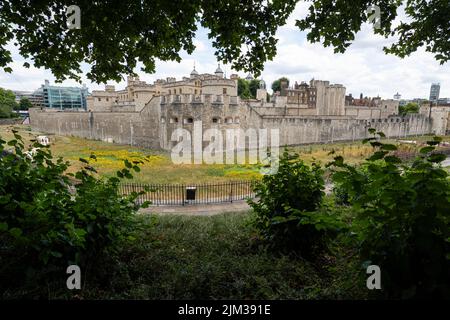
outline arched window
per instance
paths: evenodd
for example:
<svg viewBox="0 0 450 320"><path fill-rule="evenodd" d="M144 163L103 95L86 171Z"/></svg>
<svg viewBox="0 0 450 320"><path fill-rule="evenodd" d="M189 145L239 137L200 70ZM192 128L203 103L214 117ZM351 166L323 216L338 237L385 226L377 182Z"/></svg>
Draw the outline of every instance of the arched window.
<svg viewBox="0 0 450 320"><path fill-rule="evenodd" d="M238 124L240 123L240 118L239 117L235 117L235 123Z"/></svg>

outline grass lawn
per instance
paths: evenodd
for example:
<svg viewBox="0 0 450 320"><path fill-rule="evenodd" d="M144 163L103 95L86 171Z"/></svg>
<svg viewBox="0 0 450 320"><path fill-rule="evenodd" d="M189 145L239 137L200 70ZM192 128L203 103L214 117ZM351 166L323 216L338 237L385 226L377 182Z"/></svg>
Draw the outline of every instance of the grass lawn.
<svg viewBox="0 0 450 320"><path fill-rule="evenodd" d="M141 165L141 173L134 173L134 181L141 183L191 183L218 182L234 180L244 180L257 179L261 177L258 166L249 164L245 165L177 165L172 163L169 152L108 143L67 136L49 135L51 142L51 150L56 157L62 157L71 163L70 171L75 171L81 167L79 157L88 158L92 152L97 156L97 161L91 163L100 174L108 176L114 175L117 170L123 167L123 159L134 160L146 158L145 164ZM371 146L362 144L361 141L324 144L308 145L291 148L300 153L305 162L310 163L314 161L319 162L324 165L330 161L337 155L343 155L346 161L350 163L357 163L368 157L373 151ZM32 131L28 125L14 126L27 141L36 137L40 133ZM5 140L12 139L11 126L0 126L0 136ZM428 137L412 137L407 139L423 141ZM415 147L411 145L402 145L401 149L410 150ZM450 135L443 140L450 141Z"/></svg>
<svg viewBox="0 0 450 320"><path fill-rule="evenodd" d="M308 262L295 255L284 255L278 252L268 251L258 237L256 231L247 224L252 214L238 213L208 217L166 216L141 216L142 225L135 242L122 248L117 258L101 267L104 277L93 279L86 270L82 280L83 286L81 291L73 293L65 288L65 280L47 283L39 288L18 290L14 292L23 296L36 297L43 296L51 299L76 297L82 299L341 299L366 298L365 281L358 278L358 268L352 250L336 247L335 253L318 257L316 262ZM12 294L2 298L15 298ZM98 271L99 266L90 266Z"/></svg>

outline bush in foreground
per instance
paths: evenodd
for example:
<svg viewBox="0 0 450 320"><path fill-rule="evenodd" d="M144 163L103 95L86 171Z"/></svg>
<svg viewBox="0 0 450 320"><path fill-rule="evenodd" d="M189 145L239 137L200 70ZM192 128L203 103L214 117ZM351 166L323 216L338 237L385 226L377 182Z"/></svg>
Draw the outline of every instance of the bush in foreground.
<svg viewBox="0 0 450 320"><path fill-rule="evenodd" d="M34 287L39 280L36 275L48 280L53 273L65 278L65 269L68 265L77 264L84 270L94 267L98 267L102 260L114 253L120 243L132 238L133 222L133 215L139 208L135 201L139 194L134 193L124 198L118 194L118 185L121 177L131 177L130 168L138 169L135 164L126 163L128 168L118 172L118 177L103 179L94 176L95 170L89 166L89 160L79 159L87 165L71 177L64 174L69 164L60 158L55 161L47 148L34 141L33 152L26 152L22 138L13 130L15 139L7 143L15 152L5 152L5 141L0 139L0 211L0 278L3 291L10 287L28 283Z"/></svg>
<svg viewBox="0 0 450 320"><path fill-rule="evenodd" d="M315 163L310 167L301 160L298 154L285 150L279 161L278 171L274 174L264 176L261 181L255 184L256 200L248 200L256 215L254 222L255 227L259 230L264 238L273 246L285 249L298 251L305 257L310 257L314 253L318 253L326 247L329 240L344 228L344 224L339 221L337 217L325 211L318 210L322 205L324 194L324 186L323 171L320 166Z"/></svg>
<svg viewBox="0 0 450 320"><path fill-rule="evenodd" d="M358 236L361 260L364 265L373 264L380 266L382 277L382 286L381 295L386 298L402 299L413 298L450 298L450 182L447 171L438 164L447 157L435 152L435 146L442 140L436 137L420 150L420 156L411 164L406 164L390 153L398 148L394 145L381 143L376 135L384 138L384 134L369 130L375 136L364 141L376 148L376 152L359 167L346 164L342 157L336 157L332 164L335 169L333 178L347 198L357 217L353 226Z"/></svg>

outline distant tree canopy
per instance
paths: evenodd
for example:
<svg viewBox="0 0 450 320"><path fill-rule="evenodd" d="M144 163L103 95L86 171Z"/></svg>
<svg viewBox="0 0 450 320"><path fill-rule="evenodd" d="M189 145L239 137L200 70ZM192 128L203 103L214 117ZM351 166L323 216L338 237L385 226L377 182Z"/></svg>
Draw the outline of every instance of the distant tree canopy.
<svg viewBox="0 0 450 320"><path fill-rule="evenodd" d="M20 100L18 107L18 110L28 110L28 109L33 107L32 103L31 102L28 98L24 97L23 96Z"/></svg>
<svg viewBox="0 0 450 320"><path fill-rule="evenodd" d="M256 98L257 88L258 90L260 84L260 80L253 79L255 80L238 79L238 96L242 98L243 99L254 99Z"/></svg>
<svg viewBox="0 0 450 320"><path fill-rule="evenodd" d="M406 115L410 113L418 113L419 111L419 105L416 103L409 103L407 104L399 107L399 111L400 115Z"/></svg>
<svg viewBox="0 0 450 320"><path fill-rule="evenodd" d="M288 86L289 84L289 79L285 77L282 77L277 80L275 80L272 84L271 89L272 87L273 92L281 91L281 81L285 80L286 81L287 81Z"/></svg>
<svg viewBox="0 0 450 320"><path fill-rule="evenodd" d="M15 113L12 112L12 110L17 109L18 104L16 103L14 94L11 90L7 90L2 88L0 88L0 118L10 118L15 116Z"/></svg>
<svg viewBox="0 0 450 320"><path fill-rule="evenodd" d="M57 0L25 1L21 0L2 0L0 4L0 67L7 72L11 72L12 56L9 43L16 43L23 58L32 59L35 66L50 69L58 81L69 78L80 80L82 62L92 66L86 77L95 82L120 81L123 74L133 74L138 62L143 63L142 72L155 73L155 61L181 61L180 51L193 52L195 33L199 26L206 28L219 61L232 64L233 69L259 75L265 63L276 55L276 32L279 26L284 26L299 0L272 1L256 0L183 0L177 1L155 0L150 1L132 0L112 2L108 1L74 0L69 1ZM381 12L381 27L373 32L386 37L391 36L396 40L390 47L384 48L384 52L404 57L422 48L434 54L436 60L443 63L450 59L449 22L450 3L446 0L361 0L357 1L339 0L312 0L306 16L295 21L299 30L307 30L307 40L334 47L335 52L344 52L355 39L355 35L373 13L367 10L371 4L379 5ZM69 5L77 5L81 12L81 28L68 30L67 23L73 17L73 13L66 10ZM408 21L394 26L393 22L400 6L404 6ZM24 66L29 68L29 63L25 61Z"/></svg>

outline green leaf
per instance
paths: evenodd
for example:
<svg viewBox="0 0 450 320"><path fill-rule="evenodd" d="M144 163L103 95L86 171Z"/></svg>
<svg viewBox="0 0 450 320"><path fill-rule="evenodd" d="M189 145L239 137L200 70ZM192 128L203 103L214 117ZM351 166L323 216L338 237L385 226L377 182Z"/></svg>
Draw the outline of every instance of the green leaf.
<svg viewBox="0 0 450 320"><path fill-rule="evenodd" d="M374 153L371 157L366 160L370 161L374 161L378 160L383 159L383 157L389 152L383 151L378 151Z"/></svg>
<svg viewBox="0 0 450 320"><path fill-rule="evenodd" d="M13 237L18 238L22 235L22 230L18 228L11 228L9 231L9 232Z"/></svg>
<svg viewBox="0 0 450 320"><path fill-rule="evenodd" d="M384 144L381 146L381 150L392 151L394 151L398 149L397 146L396 146L392 144Z"/></svg>
<svg viewBox="0 0 450 320"><path fill-rule="evenodd" d="M126 167L130 169L131 168L134 166L127 160L124 160L124 163Z"/></svg>
<svg viewBox="0 0 450 320"><path fill-rule="evenodd" d="M62 254L60 252L52 251L49 253L54 257L58 258L62 257Z"/></svg>
<svg viewBox="0 0 450 320"><path fill-rule="evenodd" d="M420 153L425 154L429 153L430 152L435 150L435 147L429 146L425 147L424 147L420 149Z"/></svg>
<svg viewBox="0 0 450 320"><path fill-rule="evenodd" d="M435 153L437 154L432 154L427 158L429 162L435 163L439 163L445 160L447 157L446 155L439 153Z"/></svg>
<svg viewBox="0 0 450 320"><path fill-rule="evenodd" d="M387 156L383 159L388 163L395 164L402 163L402 160L399 158L395 156Z"/></svg>
<svg viewBox="0 0 450 320"><path fill-rule="evenodd" d="M8 224L5 222L1 222L0 225L0 231L7 231L8 229Z"/></svg>

